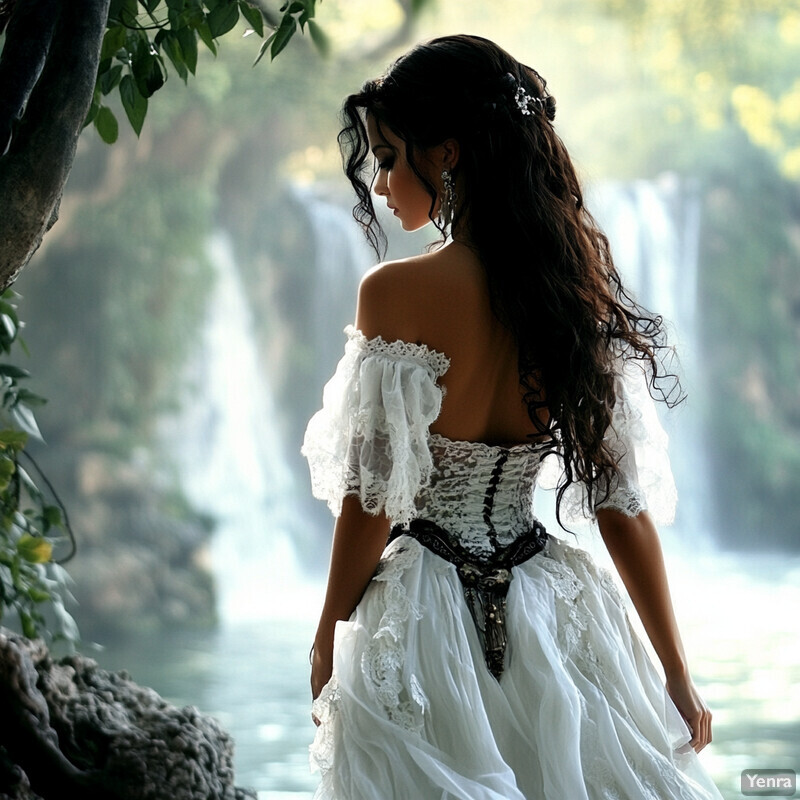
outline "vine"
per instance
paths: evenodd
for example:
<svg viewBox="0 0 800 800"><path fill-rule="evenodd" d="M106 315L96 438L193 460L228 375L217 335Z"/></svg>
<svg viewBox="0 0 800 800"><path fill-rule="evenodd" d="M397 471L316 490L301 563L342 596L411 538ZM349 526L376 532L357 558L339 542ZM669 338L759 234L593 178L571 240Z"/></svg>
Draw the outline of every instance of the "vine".
<svg viewBox="0 0 800 800"><path fill-rule="evenodd" d="M64 640L73 645L78 637L77 626L64 606L64 598L70 596L67 587L68 576L62 565L75 554L75 543L66 512L50 484L26 449L30 438L42 440L32 408L47 402L20 383L29 377L28 371L10 363L0 364L0 389L2 396L0 407L0 622L4 622L8 615L16 615L22 633L29 638L42 637L51 641ZM6 290L0 297L0 354L8 356L16 342L25 347L19 336L22 325L17 314L14 291ZM67 552L59 558L56 553L63 547ZM44 484L44 492L37 484L37 479Z"/></svg>

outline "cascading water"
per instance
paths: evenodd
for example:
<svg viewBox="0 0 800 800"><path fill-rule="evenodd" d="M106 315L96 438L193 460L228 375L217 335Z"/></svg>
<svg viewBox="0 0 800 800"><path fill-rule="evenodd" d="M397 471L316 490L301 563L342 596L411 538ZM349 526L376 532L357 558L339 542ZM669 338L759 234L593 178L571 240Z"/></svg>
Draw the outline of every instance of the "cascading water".
<svg viewBox="0 0 800 800"><path fill-rule="evenodd" d="M308 322L313 328L317 371L320 384L330 376L341 355L344 343L343 328L354 320L356 293L360 279L373 262L374 255L367 246L363 236L348 211L339 206L315 196L307 190L295 189L296 195L306 210L316 241L315 278L311 289L313 316Z"/></svg>
<svg viewBox="0 0 800 800"><path fill-rule="evenodd" d="M172 444L184 490L193 506L213 517L217 523L210 548L221 620L233 621L285 618L297 614L307 618L319 604L319 586L309 584L299 566L290 534L294 480L286 465L270 392L258 359L252 316L228 236L218 232L209 240L209 254L216 271L216 284L208 310L202 347L190 370L191 397L186 399L179 419L172 420L166 433Z"/></svg>
<svg viewBox="0 0 800 800"><path fill-rule="evenodd" d="M663 315L669 325L669 339L678 349L682 384L689 394L686 406L661 415L671 438L670 454L678 488L679 502L676 527L682 536L709 541L713 526L709 498L709 475L703 440L700 413L703 406L705 385L702 376L702 354L697 322L697 303L700 208L699 198L674 175L667 174L654 181L640 180L628 183L605 182L594 187L587 203L609 239L615 263L625 282L645 308Z"/></svg>

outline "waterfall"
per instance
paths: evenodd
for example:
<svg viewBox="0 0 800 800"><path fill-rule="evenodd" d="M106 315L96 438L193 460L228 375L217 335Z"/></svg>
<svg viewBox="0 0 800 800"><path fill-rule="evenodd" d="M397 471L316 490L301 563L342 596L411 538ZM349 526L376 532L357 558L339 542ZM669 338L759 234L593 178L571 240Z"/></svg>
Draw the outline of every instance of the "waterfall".
<svg viewBox="0 0 800 800"><path fill-rule="evenodd" d="M218 232L209 241L209 253L216 268L217 284L209 307L202 346L190 369L191 393L178 420L172 420L169 436L187 496L192 504L218 521L210 552L219 598L220 615L225 620L261 619L312 614L319 608L321 587L305 575L292 542L299 506L293 498L305 493L306 471L295 473L286 460L268 382L259 361L251 312L228 237ZM709 532L707 479L696 398L702 395L696 325L697 248L700 204L675 179L668 177L655 182L609 183L597 186L590 206L609 236L619 271L644 305L663 314L676 328L690 404L682 411L664 416L674 442L671 448L680 497L677 530L689 536ZM310 331L320 388L342 353L343 337L335 334L353 319L357 283L372 259L347 211L298 189L317 243L313 285L309 285ZM329 518L320 537L327 542Z"/></svg>
<svg viewBox="0 0 800 800"><path fill-rule="evenodd" d="M316 243L315 271L311 305L313 317L308 323L312 328L312 339L315 345L316 364L320 390L323 382L329 378L335 365L341 357L344 345L343 328L354 321L357 289L362 276L374 262L374 254L367 245L363 235L349 212L340 206L319 197L306 190L296 188L295 193L307 212Z"/></svg>
<svg viewBox="0 0 800 800"><path fill-rule="evenodd" d="M228 235L217 233L210 238L208 249L216 274L216 285L211 297L201 347L189 370L190 391L177 418L165 423L165 433L177 463L181 482L190 503L217 521L210 552L218 600L218 610L222 621L260 620L298 616L307 617L320 607L320 587L304 579L291 538L295 480L286 464L280 435L275 423L275 411L268 383L259 362L251 312Z"/></svg>
<svg viewBox="0 0 800 800"><path fill-rule="evenodd" d="M315 520L306 518L307 507L297 499L307 494L308 477L304 465L287 457L268 380L259 358L253 316L229 237L220 231L209 238L208 251L216 276L199 349L186 370L188 390L180 414L162 423L162 435L173 456L185 494L194 508L208 514L216 523L209 554L217 595L219 616L225 622L287 618L310 619L322 606L322 587L300 564L292 535L299 525L315 526ZM356 290L361 276L372 261L348 211L299 189L294 189L308 213L317 246L307 324L319 385L318 395L342 352L345 337L338 333L354 318ZM329 541L331 520L327 515L321 537Z"/></svg>
<svg viewBox="0 0 800 800"><path fill-rule="evenodd" d="M701 420L705 390L702 367L702 350L697 321L698 262L701 206L698 195L672 174L666 174L654 181L639 180L627 183L606 182L593 187L588 204L609 239L616 265L624 281L644 307L665 316L671 342L677 345L682 383L689 396L685 406L660 415L671 438L670 451L679 497L676 527L684 537L707 539L712 527L708 464L703 443Z"/></svg>

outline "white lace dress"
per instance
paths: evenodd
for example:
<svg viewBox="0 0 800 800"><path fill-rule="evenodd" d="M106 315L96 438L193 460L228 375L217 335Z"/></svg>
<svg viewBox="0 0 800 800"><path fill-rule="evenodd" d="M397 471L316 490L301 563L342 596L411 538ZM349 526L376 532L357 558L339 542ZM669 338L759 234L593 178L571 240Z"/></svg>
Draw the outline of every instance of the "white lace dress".
<svg viewBox="0 0 800 800"><path fill-rule="evenodd" d="M404 535L387 546L376 573L350 620L336 624L333 675L312 708L321 722L311 749L312 762L322 773L317 800L696 800L722 797L688 745L690 733L631 626L614 580L583 551L551 536L543 551L514 568L507 599L505 666L499 681L490 672L455 566ZM443 393L437 382L449 367L448 358L421 345L366 338L350 326L344 357L324 391L323 408L310 421L303 446L311 470L313 490L338 515L345 494L359 494L363 507L404 525L416 517L436 522L476 556L484 555L493 543L507 544L532 527L533 489L545 470L535 445L500 447L447 439L428 430L440 412ZM675 491L664 452L665 438L645 401L647 394L628 379L619 381L621 397L610 433L623 457L623 477L603 505L634 515L646 507L659 518L671 515ZM571 499L573 513L582 510L580 495Z"/></svg>

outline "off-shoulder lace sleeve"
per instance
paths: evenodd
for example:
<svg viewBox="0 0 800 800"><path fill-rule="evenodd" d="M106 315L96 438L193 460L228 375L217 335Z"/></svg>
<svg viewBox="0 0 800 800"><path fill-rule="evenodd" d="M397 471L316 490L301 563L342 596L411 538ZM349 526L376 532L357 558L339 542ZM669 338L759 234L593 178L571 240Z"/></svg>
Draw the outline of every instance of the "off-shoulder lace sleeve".
<svg viewBox="0 0 800 800"><path fill-rule="evenodd" d="M618 460L619 472L607 491L604 485L597 485L597 502L594 509L589 509L584 485L575 483L569 487L562 502L562 519L573 523L593 517L595 512L602 508L613 509L632 517L647 509L657 524L668 525L674 520L677 496L668 453L668 437L658 418L654 402L649 393L646 374L638 362L628 359L620 365L616 381L617 402L612 414L612 421L605 438ZM560 479L560 464L556 455L546 458L539 484L545 488L556 488Z"/></svg>
<svg viewBox="0 0 800 800"><path fill-rule="evenodd" d="M414 515L414 500L419 490L428 483L433 465L429 441L429 427L440 414L443 392L437 381L450 366L447 357L422 345L400 341L386 342L380 337L369 339L351 326L345 329L348 338L344 355L323 392L323 407L311 418L305 434L302 453L308 459L313 495L326 501L333 514L339 516L344 495L359 495L363 509L373 514L384 513L395 523L406 524Z"/></svg>

